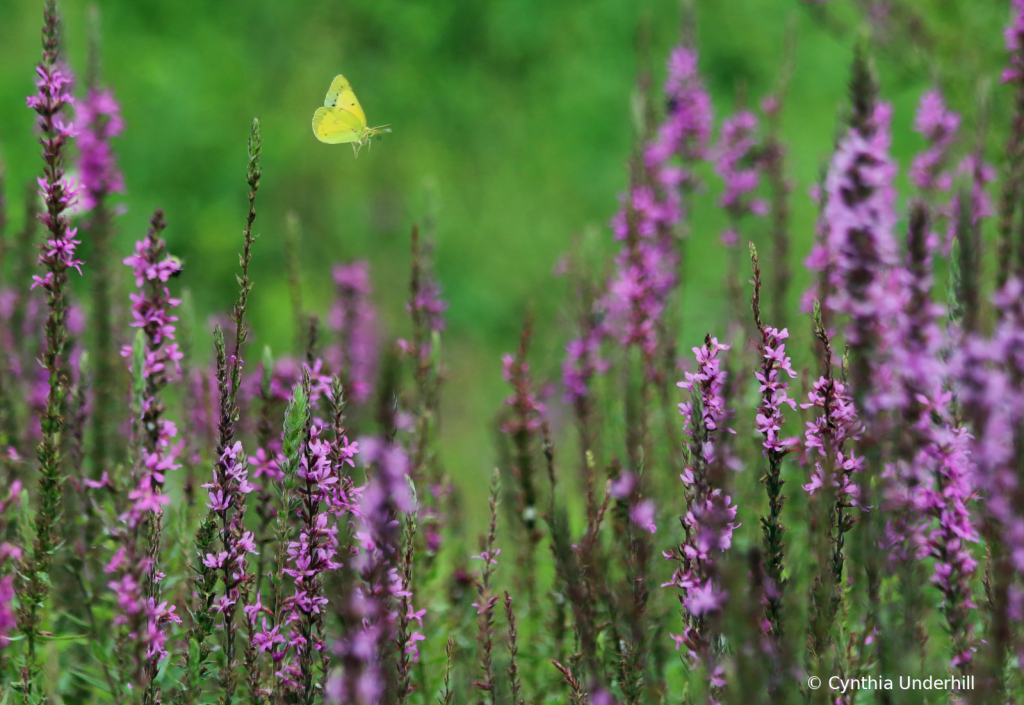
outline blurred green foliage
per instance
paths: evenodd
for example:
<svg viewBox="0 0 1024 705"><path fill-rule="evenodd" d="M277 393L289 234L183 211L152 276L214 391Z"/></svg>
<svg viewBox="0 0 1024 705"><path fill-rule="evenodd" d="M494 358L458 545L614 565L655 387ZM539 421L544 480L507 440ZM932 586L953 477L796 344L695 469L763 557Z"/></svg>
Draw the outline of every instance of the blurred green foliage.
<svg viewBox="0 0 1024 705"><path fill-rule="evenodd" d="M116 146L126 176L128 212L117 220L117 250L127 254L157 205L167 210L169 247L187 263L182 283L192 289L200 319L230 310L245 208L245 151L250 119L260 116L265 141L263 186L259 197L251 311L255 343L286 352L293 341L284 270L284 227L289 210L301 218L303 293L307 307L324 316L331 298L330 263L358 257L370 259L385 333L403 335L410 226L436 207L438 272L451 304L444 356L451 375L444 392L443 454L455 474L482 496L493 460L491 420L504 395L498 355L513 348L527 302L535 304L538 334L534 367L540 377L555 376L568 333L565 283L552 277L552 268L576 235L590 229L607 253L613 250L606 224L627 181L625 164L634 142L633 100L638 72L650 66L659 90L667 51L681 37L678 0L356 0L301 3L283 0L101 0L103 82L115 89L129 127ZM827 159L844 99L852 46L862 37L870 41L885 98L894 102L894 153L905 168L923 140L910 132L917 98L934 81L943 86L953 107L965 114L965 151L979 114L979 91L990 94L988 150L1000 150L1012 98L998 86L1007 3L1003 0L857 2L891 9L870 25L853 2L832 2L820 13L798 0L701 0L696 3L701 67L715 99L716 122L740 99L753 106L776 85L788 35L794 43L794 70L783 118L788 172L793 182L793 325L804 334L794 306L806 279L798 265L810 245L815 210L805 194ZM38 50L41 1L2 0L0 8L0 142L8 173L7 193L18 221L21 187L41 169L24 96L31 91ZM695 203L684 301L685 351L708 331L722 333L724 256L717 236L725 220L715 205L719 183L707 168L708 192ZM394 132L355 160L347 146L329 147L314 140L309 119L338 71L349 77L373 124L391 123ZM89 2L64 0L64 43L73 68L84 72ZM744 234L763 244L767 224L755 224Z"/></svg>

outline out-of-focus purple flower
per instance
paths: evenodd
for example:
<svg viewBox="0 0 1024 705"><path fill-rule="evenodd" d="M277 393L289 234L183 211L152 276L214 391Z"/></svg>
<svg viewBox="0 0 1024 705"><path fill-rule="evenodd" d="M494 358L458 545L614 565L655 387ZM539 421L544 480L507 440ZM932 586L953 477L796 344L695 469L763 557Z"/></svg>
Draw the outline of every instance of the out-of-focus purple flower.
<svg viewBox="0 0 1024 705"><path fill-rule="evenodd" d="M645 358L645 373L651 380L658 374L653 363L658 348L658 326L670 293L678 284L678 254L675 247L674 227L684 218L682 193L698 186L692 171L693 163L706 159L712 124L711 101L697 70L697 53L689 48L679 46L670 55L665 90L667 103L665 121L659 126L656 138L644 148L644 174L637 174L628 194L622 198L622 206L611 222L614 237L625 244L616 259L616 269L597 308L606 314L607 323L586 332L579 342L570 344L566 376L567 394L578 400L587 388L586 380L602 370L592 353L606 334L614 335L622 345L639 347Z"/></svg>
<svg viewBox="0 0 1024 705"><path fill-rule="evenodd" d="M592 326L584 333L583 337L572 340L566 346L566 357L562 365L564 390L563 399L567 404L577 404L590 396L590 383L595 375L603 374L608 369L608 363L601 355L601 346L608 333L603 322Z"/></svg>
<svg viewBox="0 0 1024 705"><path fill-rule="evenodd" d="M665 120L659 127L656 139L645 148L645 161L650 168L663 166L677 156L684 166L682 172L660 172L665 177L669 177L675 187L693 178L688 170L691 163L705 159L711 135L713 120L711 99L699 74L697 51L680 45L671 52L668 62L668 73L665 85L667 107Z"/></svg>
<svg viewBox="0 0 1024 705"><path fill-rule="evenodd" d="M609 489L610 495L627 506L630 521L637 526L653 534L657 532L657 526L655 522L657 511L654 501L649 498L642 498L639 491L640 485L635 474L629 471L623 471L621 475L610 484Z"/></svg>
<svg viewBox="0 0 1024 705"><path fill-rule="evenodd" d="M0 655L8 643L8 634L16 627L16 616L11 604L15 594L13 585L14 579L13 575L0 576ZM19 480L15 480L5 489L4 495L0 495L0 536L5 536L10 519L8 515L11 511L13 506L19 502L22 485ZM20 548L7 542L0 542L0 571L3 571L8 561L18 562L22 556Z"/></svg>
<svg viewBox="0 0 1024 705"><path fill-rule="evenodd" d="M546 405L539 400L529 384L529 363L525 360L517 360L513 354L503 354L502 359L502 375L504 380L514 386L516 392L504 400L504 404L513 410L500 428L504 433L513 434L524 432L530 433L535 432L541 428L543 417L546 412Z"/></svg>
<svg viewBox="0 0 1024 705"><path fill-rule="evenodd" d="M441 285L433 280L424 284L415 299L407 305L407 310L412 314L418 312L424 319L428 330L441 332L445 329L446 323L444 315L449 305L447 301L441 298Z"/></svg>
<svg viewBox="0 0 1024 705"><path fill-rule="evenodd" d="M852 323L847 336L850 345L861 345L880 320L891 318L893 312L883 273L898 265L898 248L892 231L896 221L894 181L897 167L889 156L891 107L881 102L876 107L868 127L862 130L851 128L836 150L826 181L825 220L828 224L828 245L834 264L834 288L829 307L851 317Z"/></svg>
<svg viewBox="0 0 1024 705"><path fill-rule="evenodd" d="M755 162L757 118L751 111L743 110L726 119L722 126L721 138L714 150L715 171L723 181L725 189L719 204L728 213L732 226L725 232L733 234L722 238L738 241L734 229L737 222L746 215L764 216L768 210L765 200L750 197L760 183L760 172Z"/></svg>
<svg viewBox="0 0 1024 705"><path fill-rule="evenodd" d="M986 189L986 185L995 181L997 174L995 168L983 160L982 156L976 152L972 152L964 157L957 169L957 175L970 180L971 186L971 197L969 217L971 224L976 226L985 218L994 215L994 209L991 198ZM959 221L962 206L960 193L955 193L950 202L946 241L944 247L944 253L948 256L953 240L956 236L957 225Z"/></svg>
<svg viewBox="0 0 1024 705"><path fill-rule="evenodd" d="M1006 51L1010 54L1008 67L1004 69L1001 79L1004 84L1024 79L1024 0L1011 0L1012 16L1010 22L1004 31Z"/></svg>
<svg viewBox="0 0 1024 705"><path fill-rule="evenodd" d="M947 109L944 103L942 95L938 90L931 90L922 95L915 118L914 129L924 137L928 145L925 151L915 156L910 171L910 179L918 189L926 193L941 193L948 192L952 186L952 175L944 170L948 157L949 148L954 143L961 119L959 114Z"/></svg>
<svg viewBox="0 0 1024 705"><path fill-rule="evenodd" d="M358 507L352 510L356 539L349 565L360 575L360 582L352 592L350 610L359 621L359 627L334 645L333 650L345 667L328 682L327 702L340 704L354 702L360 705L377 705L384 691L385 681L382 662L383 649L393 635L395 615L391 607L393 598L404 593L397 565L400 528L396 513L414 510L408 486L408 458L401 447L377 438L359 440L361 458L366 465L373 467L368 484L358 498Z"/></svg>
<svg viewBox="0 0 1024 705"><path fill-rule="evenodd" d="M125 188L123 177L110 144L111 139L119 136L124 128L119 105L111 90L90 88L85 99L76 105L76 117L81 128L76 141L80 156L78 163L79 174L82 184L81 203L83 210L90 210L109 193L123 193Z"/></svg>
<svg viewBox="0 0 1024 705"><path fill-rule="evenodd" d="M333 274L337 295L330 312L329 325L338 336L337 345L331 347L328 356L329 363L342 380L350 400L356 403L361 403L368 399L372 390L378 356L378 343L376 323L376 310L369 297L372 290L368 261L360 261L335 266Z"/></svg>

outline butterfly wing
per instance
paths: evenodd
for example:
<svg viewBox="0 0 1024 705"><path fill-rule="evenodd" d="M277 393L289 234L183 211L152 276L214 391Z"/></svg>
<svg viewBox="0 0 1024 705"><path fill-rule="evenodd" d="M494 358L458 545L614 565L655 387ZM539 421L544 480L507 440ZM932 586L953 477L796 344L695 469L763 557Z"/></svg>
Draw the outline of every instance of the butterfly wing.
<svg viewBox="0 0 1024 705"><path fill-rule="evenodd" d="M361 122L353 113L338 107L321 107L316 110L312 123L314 133L318 140L325 143L332 144L359 142L363 139L366 129L365 122Z"/></svg>
<svg viewBox="0 0 1024 705"><path fill-rule="evenodd" d="M365 128L366 124L365 113L353 91L351 85L343 75L337 75L333 81L325 98L324 106L341 108L353 114Z"/></svg>

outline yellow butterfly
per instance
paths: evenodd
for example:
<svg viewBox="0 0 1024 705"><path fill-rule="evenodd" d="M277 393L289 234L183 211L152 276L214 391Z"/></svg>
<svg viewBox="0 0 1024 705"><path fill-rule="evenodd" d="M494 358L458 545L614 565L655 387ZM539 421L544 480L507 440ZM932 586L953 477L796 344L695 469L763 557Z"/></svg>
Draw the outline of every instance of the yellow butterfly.
<svg viewBox="0 0 1024 705"><path fill-rule="evenodd" d="M316 110L312 122L313 131L319 141L330 144L351 143L356 159L362 146L370 142L371 138L382 133L391 133L390 125L368 128L365 114L348 81L344 76L339 75L334 78L325 99L324 106Z"/></svg>

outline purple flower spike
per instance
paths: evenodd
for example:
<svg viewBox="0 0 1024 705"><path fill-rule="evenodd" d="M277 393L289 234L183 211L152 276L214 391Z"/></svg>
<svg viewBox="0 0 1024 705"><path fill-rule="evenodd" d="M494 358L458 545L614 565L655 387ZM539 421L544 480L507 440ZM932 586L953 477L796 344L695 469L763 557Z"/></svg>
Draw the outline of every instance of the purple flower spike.
<svg viewBox="0 0 1024 705"><path fill-rule="evenodd" d="M735 521L738 508L720 485L725 479L722 471L728 464L726 451L719 449L721 434L733 432L725 425L730 415L726 408L723 394L726 374L721 368L719 353L730 348L708 335L703 346L694 350L698 365L697 373L686 373L687 380L677 385L691 392L695 401L680 403L679 408L686 421L684 428L690 438L690 455L692 462L681 478L686 490L688 509L680 521L685 535L679 544L663 554L665 558L678 563L670 581L661 585L678 590L686 627L682 635L672 637L678 645L685 645L692 660L704 664L711 676L711 695L715 696L726 683L719 675L721 655L716 648L709 617L723 609L729 594L719 584L716 563L722 553L731 547L733 534L738 525ZM700 415L694 414L694 403L700 403Z"/></svg>
<svg viewBox="0 0 1024 705"><path fill-rule="evenodd" d="M760 347L763 360L762 371L754 373L760 385L759 391L762 395L762 402L756 417L756 428L765 436L763 456L767 457L768 452L787 453L799 442L797 438L780 438L779 434L785 421L782 407L787 405L792 409L796 409L796 402L788 397L788 384L782 373L793 379L796 375L782 341L790 337L787 329L781 331L767 326L764 330L764 341Z"/></svg>

